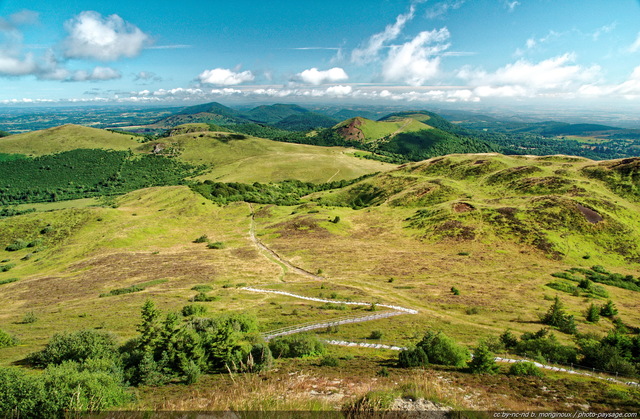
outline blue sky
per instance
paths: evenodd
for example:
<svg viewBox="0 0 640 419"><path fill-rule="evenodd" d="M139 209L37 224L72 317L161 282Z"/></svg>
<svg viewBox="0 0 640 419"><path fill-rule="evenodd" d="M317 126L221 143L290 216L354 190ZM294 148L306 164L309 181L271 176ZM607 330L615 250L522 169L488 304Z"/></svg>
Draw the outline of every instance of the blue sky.
<svg viewBox="0 0 640 419"><path fill-rule="evenodd" d="M169 1L161 0L151 3L118 0L102 1L0 0L0 104L80 104L124 103L157 105L214 101L225 103L270 102L423 103L530 103L564 105L575 103L627 107L640 105L640 3L636 0L438 0L420 1L360 0L287 1Z"/></svg>

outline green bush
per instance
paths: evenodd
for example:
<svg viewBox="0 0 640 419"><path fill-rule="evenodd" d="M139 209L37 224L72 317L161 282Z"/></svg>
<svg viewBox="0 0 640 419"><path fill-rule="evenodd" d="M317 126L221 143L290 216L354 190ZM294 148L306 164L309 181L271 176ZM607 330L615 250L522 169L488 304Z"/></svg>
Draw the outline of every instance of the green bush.
<svg viewBox="0 0 640 419"><path fill-rule="evenodd" d="M60 365L48 367L42 375L33 376L13 368L0 368L0 414L12 417L69 417L84 413L96 413L129 402L133 399L122 380L122 375L114 366L89 361L82 364L71 362L66 362Z"/></svg>
<svg viewBox="0 0 640 419"><path fill-rule="evenodd" d="M429 361L427 356L422 348L418 347L403 350L399 353L398 360L398 366L405 368L418 367L424 367L428 365Z"/></svg>
<svg viewBox="0 0 640 419"><path fill-rule="evenodd" d="M322 355L326 349L324 343L319 340L315 335L303 334L295 334L276 338L269 342L269 347L274 357L279 358L292 358L310 356Z"/></svg>
<svg viewBox="0 0 640 419"><path fill-rule="evenodd" d="M382 339L383 335L383 332L379 330L375 330L370 333L369 339L379 340Z"/></svg>
<svg viewBox="0 0 640 419"><path fill-rule="evenodd" d="M212 286L208 285L198 285L194 286L190 289L192 290L200 292L207 292L212 290L213 288Z"/></svg>
<svg viewBox="0 0 640 419"><path fill-rule="evenodd" d="M600 315L604 317L612 317L618 314L618 311L614 303L610 300L608 300L606 304L600 308Z"/></svg>
<svg viewBox="0 0 640 419"><path fill-rule="evenodd" d="M556 295L554 302L545 315L541 317L541 322L544 324L556 327L562 332L569 334L575 334L577 331L574 316L566 314L563 306L558 297Z"/></svg>
<svg viewBox="0 0 640 419"><path fill-rule="evenodd" d="M339 366L339 360L333 356L329 355L328 355L321 357L319 364L320 366L337 367Z"/></svg>
<svg viewBox="0 0 640 419"><path fill-rule="evenodd" d="M18 343L17 339L8 333L0 329L0 348L14 346Z"/></svg>
<svg viewBox="0 0 640 419"><path fill-rule="evenodd" d="M29 311L23 315L23 317L20 323L25 324L30 324L35 323L38 319L36 315L33 311Z"/></svg>
<svg viewBox="0 0 640 419"><path fill-rule="evenodd" d="M7 272L15 267L17 265L14 263L7 263L9 264L0 265L0 272Z"/></svg>
<svg viewBox="0 0 640 419"><path fill-rule="evenodd" d="M273 363L273 356L268 344L262 343L258 343L253 345L250 352L247 357L245 364L245 370L249 372L258 372L266 370L272 367Z"/></svg>
<svg viewBox="0 0 640 419"><path fill-rule="evenodd" d="M586 321L592 323L598 323L600 319L600 308L596 306L596 305L592 303L587 310L585 314Z"/></svg>
<svg viewBox="0 0 640 419"><path fill-rule="evenodd" d="M469 364L469 368L470 372L475 373L487 373L491 374L497 372L498 368L495 361L495 355L490 352L486 344L482 343L474 350L473 358Z"/></svg>
<svg viewBox="0 0 640 419"><path fill-rule="evenodd" d="M182 308L182 315L186 317L193 316L201 316L206 314L207 312L207 307L202 305L196 304L189 304L191 305L187 305Z"/></svg>
<svg viewBox="0 0 640 419"><path fill-rule="evenodd" d="M451 293L454 295L460 295L460 290L455 287L451 287Z"/></svg>
<svg viewBox="0 0 640 419"><path fill-rule="evenodd" d="M18 281L20 279L18 278L7 278L9 279L0 280L0 285L2 285Z"/></svg>
<svg viewBox="0 0 640 419"><path fill-rule="evenodd" d="M44 400L45 410L52 412L85 412L90 413L103 411L111 407L120 405L133 400L122 380L122 375L111 369L96 368L89 363L81 364L74 362L64 362L63 364L48 367L43 376Z"/></svg>
<svg viewBox="0 0 640 419"><path fill-rule="evenodd" d="M192 298L192 301L197 302L208 302L215 301L217 297L213 296L209 296L205 294L207 293L202 292L200 292Z"/></svg>
<svg viewBox="0 0 640 419"><path fill-rule="evenodd" d="M543 377L544 374L542 372L534 363L530 362L518 362L510 366L509 375L522 376L532 376Z"/></svg>
<svg viewBox="0 0 640 419"><path fill-rule="evenodd" d="M223 249L225 248L225 244L222 242L211 242L206 246L210 249Z"/></svg>
<svg viewBox="0 0 640 419"><path fill-rule="evenodd" d="M39 377L28 375L22 370L15 368L0 368L0 415L8 417L42 417L42 404L44 397L44 391L42 381Z"/></svg>
<svg viewBox="0 0 640 419"><path fill-rule="evenodd" d="M30 354L28 359L31 364L40 366L55 365L60 364L65 361L75 361L80 362L90 358L98 359L101 358L108 358L113 359L117 353L117 346L115 338L111 333L91 329L87 329L69 333L58 333L53 336L43 350Z"/></svg>
<svg viewBox="0 0 640 419"><path fill-rule="evenodd" d="M102 298L106 297L121 295L131 293L143 291L145 289L143 286L134 284L128 287L114 289L109 291L108 293L103 293L98 296Z"/></svg>
<svg viewBox="0 0 640 419"><path fill-rule="evenodd" d="M465 366L470 357L470 354L467 348L458 344L452 339L441 332L428 331L423 338L416 346L421 348L427 356L430 363L441 365L447 365L461 367Z"/></svg>
<svg viewBox="0 0 640 419"><path fill-rule="evenodd" d="M208 242L208 236L206 235L201 235L201 236L197 238L192 242L197 243L203 243Z"/></svg>
<svg viewBox="0 0 640 419"><path fill-rule="evenodd" d="M564 364L577 363L577 350L571 346L565 346L559 343L554 334L549 334L549 330L545 328L533 333L525 333L521 336L520 340L514 349L515 353L524 356L533 358L545 362L556 362Z"/></svg>
<svg viewBox="0 0 640 419"><path fill-rule="evenodd" d="M21 250L25 248L29 245L29 242L25 240L21 239L16 239L4 249L7 251L17 251Z"/></svg>

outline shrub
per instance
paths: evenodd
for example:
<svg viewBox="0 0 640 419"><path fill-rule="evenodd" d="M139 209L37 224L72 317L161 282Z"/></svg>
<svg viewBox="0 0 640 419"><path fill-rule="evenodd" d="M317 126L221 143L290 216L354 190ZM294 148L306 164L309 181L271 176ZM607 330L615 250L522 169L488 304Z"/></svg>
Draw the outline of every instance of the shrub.
<svg viewBox="0 0 640 419"><path fill-rule="evenodd" d="M587 310L585 314L586 320L586 321L591 323L595 323L599 322L600 318L600 308L596 306L596 305L592 303Z"/></svg>
<svg viewBox="0 0 640 419"><path fill-rule="evenodd" d="M17 343L17 339L8 333L0 329L0 348L15 346Z"/></svg>
<svg viewBox="0 0 640 419"><path fill-rule="evenodd" d="M320 366L337 367L339 366L339 360L333 356L328 355L321 358L319 364Z"/></svg>
<svg viewBox="0 0 640 419"><path fill-rule="evenodd" d="M201 376L202 372L200 368L193 360L189 360L183 359L183 363L181 367L184 375L184 379L183 380L185 384L192 384L196 383L200 376Z"/></svg>
<svg viewBox="0 0 640 419"><path fill-rule="evenodd" d="M454 295L460 295L460 290L455 287L451 287L451 293Z"/></svg>
<svg viewBox="0 0 640 419"><path fill-rule="evenodd" d="M310 356L320 355L325 352L325 346L315 335L303 334L295 334L274 339L269 342L269 347L275 358L290 358Z"/></svg>
<svg viewBox="0 0 640 419"><path fill-rule="evenodd" d="M0 285L2 285L18 281L20 279L18 278L7 278L9 279L0 280Z"/></svg>
<svg viewBox="0 0 640 419"><path fill-rule="evenodd" d="M568 315L564 312L564 308L558 297L556 295L554 302L545 315L541 317L541 322L544 324L556 327L562 332L570 334L575 334L577 330L576 327L574 318L572 315Z"/></svg>
<svg viewBox="0 0 640 419"><path fill-rule="evenodd" d="M526 333L521 336L521 340L515 348L515 353L525 356L537 359L543 362L552 361L565 364L577 363L577 352L574 347L561 345L553 334L549 334L548 329L541 329L534 333Z"/></svg>
<svg viewBox="0 0 640 419"><path fill-rule="evenodd" d="M0 266L0 272L7 272L16 266L16 264L14 263L7 263L9 264L1 265Z"/></svg>
<svg viewBox="0 0 640 419"><path fill-rule="evenodd" d="M109 291L108 293L103 293L99 295L100 299L105 297L121 295L131 293L143 291L145 289L144 287L140 285L135 284L128 287L114 289Z"/></svg>
<svg viewBox="0 0 640 419"><path fill-rule="evenodd" d="M510 366L509 375L520 376L532 376L543 377L544 374L542 372L534 363L530 362L518 362Z"/></svg>
<svg viewBox="0 0 640 419"><path fill-rule="evenodd" d="M222 242L211 242L206 246L210 249L223 249L225 248L225 244Z"/></svg>
<svg viewBox="0 0 640 419"><path fill-rule="evenodd" d="M38 319L34 312L32 311L25 313L20 323L24 324L28 324L35 323Z"/></svg>
<svg viewBox="0 0 640 419"><path fill-rule="evenodd" d="M501 334L499 338L503 345L508 349L515 348L518 343L518 339L517 338L509 329L506 330Z"/></svg>
<svg viewBox="0 0 640 419"><path fill-rule="evenodd" d="M4 249L7 251L17 251L21 250L25 248L29 245L29 242L22 239L16 239Z"/></svg>
<svg viewBox="0 0 640 419"><path fill-rule="evenodd" d="M89 329L68 333L58 333L53 336L43 350L31 354L28 358L31 363L35 365L44 366L55 364L59 364L65 361L75 361L80 362L90 358L113 358L117 352L117 347L115 337L111 334L107 332Z"/></svg>
<svg viewBox="0 0 640 419"><path fill-rule="evenodd" d="M121 374L116 373L112 370L107 370L100 368L94 368L90 363L82 364L71 362L66 362L60 365L48 367L43 376L44 400L43 412L86 412L90 413L103 411L111 407L120 405L132 400L132 395L128 393Z"/></svg>
<svg viewBox="0 0 640 419"><path fill-rule="evenodd" d="M436 332L428 331L423 338L416 346L421 348L427 356L430 363L441 365L447 365L461 367L465 366L470 357L468 349L463 346L458 344L452 339L441 332Z"/></svg>
<svg viewBox="0 0 640 419"><path fill-rule="evenodd" d="M186 317L193 316L201 316L206 314L207 312L207 307L202 305L196 304L189 304L191 305L187 305L182 308L182 315Z"/></svg>
<svg viewBox="0 0 640 419"><path fill-rule="evenodd" d="M475 373L487 373L491 374L496 372L498 368L496 364L494 354L490 352L486 344L482 343L474 350L473 358L469 364L469 368L470 372Z"/></svg>
<svg viewBox="0 0 640 419"><path fill-rule="evenodd" d="M606 317L612 317L618 314L618 311L615 305L612 301L613 300L608 300L606 304L600 308L600 315Z"/></svg>
<svg viewBox="0 0 640 419"><path fill-rule="evenodd" d="M273 356L268 344L262 343L258 343L253 345L249 353L245 362L245 367L246 371L251 372L258 372L266 370L272 367L273 363Z"/></svg>
<svg viewBox="0 0 640 419"><path fill-rule="evenodd" d="M383 335L383 332L379 330L376 330L372 331L369 337L369 339L372 339L377 340L382 339Z"/></svg>
<svg viewBox="0 0 640 419"><path fill-rule="evenodd" d="M340 222L340 218L339 216L335 216L335 217L331 222L335 224L336 224Z"/></svg>
<svg viewBox="0 0 640 419"><path fill-rule="evenodd" d="M403 350L399 353L398 360L398 366L405 368L416 367L423 367L428 366L429 360L423 349L419 347L415 347L417 348L412 348Z"/></svg>
<svg viewBox="0 0 640 419"><path fill-rule="evenodd" d="M208 302L215 301L216 297L212 296L207 296L204 292L200 292L192 298L192 301L197 302Z"/></svg>
<svg viewBox="0 0 640 419"><path fill-rule="evenodd" d="M376 376L383 377L389 377L390 374L387 368L386 367L382 367L379 371L376 372Z"/></svg>
<svg viewBox="0 0 640 419"><path fill-rule="evenodd" d="M208 236L206 235L201 235L201 236L197 238L192 242L197 243L204 243L208 242Z"/></svg>
<svg viewBox="0 0 640 419"><path fill-rule="evenodd" d="M198 285L194 286L190 289L192 290L200 292L207 292L212 290L213 288L212 286L208 285Z"/></svg>
<svg viewBox="0 0 640 419"><path fill-rule="evenodd" d="M122 380L122 374L113 369L113 365L88 361L82 364L67 362L59 366L52 366L46 369L43 375L33 376L14 368L0 368L0 413L9 417L68 417L77 416L82 413L96 413L131 401L132 397Z"/></svg>

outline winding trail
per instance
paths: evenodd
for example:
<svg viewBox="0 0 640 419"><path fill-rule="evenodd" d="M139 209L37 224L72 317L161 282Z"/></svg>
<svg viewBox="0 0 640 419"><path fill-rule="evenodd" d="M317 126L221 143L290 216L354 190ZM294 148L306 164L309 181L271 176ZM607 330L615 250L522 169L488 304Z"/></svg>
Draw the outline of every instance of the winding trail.
<svg viewBox="0 0 640 419"><path fill-rule="evenodd" d="M281 257L274 251L262 243L255 235L255 212L251 203L249 205L251 212L250 237L256 246L270 259L274 260L283 270L283 274L280 280L284 282L284 276L287 272L287 267L293 271L319 281L325 280L326 278L312 273L302 268L296 266Z"/></svg>

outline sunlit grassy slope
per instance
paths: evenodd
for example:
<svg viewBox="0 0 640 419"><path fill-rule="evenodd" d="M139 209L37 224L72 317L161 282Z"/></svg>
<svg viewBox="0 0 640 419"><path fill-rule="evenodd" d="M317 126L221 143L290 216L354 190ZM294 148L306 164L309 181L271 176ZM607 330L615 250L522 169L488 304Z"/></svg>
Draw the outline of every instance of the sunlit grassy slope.
<svg viewBox="0 0 640 419"><path fill-rule="evenodd" d="M69 124L53 128L0 138L0 153L16 153L36 156L81 148L91 149L95 148L104 149L123 150L132 149L140 145L131 135L115 133L104 130Z"/></svg>
<svg viewBox="0 0 640 419"><path fill-rule="evenodd" d="M341 147L323 147L281 142L220 132L209 132L207 124L186 124L172 129L172 136L155 141L141 144L131 136L92 128L70 125L0 138L0 153L13 153L37 156L81 148L94 148L120 150L130 149L138 153L156 153L173 157L188 163L208 166L199 180L207 179L224 182L269 182L293 179L322 183L331 180L353 179L366 174L391 170L394 165L354 156L354 150Z"/></svg>
<svg viewBox="0 0 640 419"><path fill-rule="evenodd" d="M360 117L349 119L338 124L333 128L340 132L349 133L354 130L360 130L364 136L363 140L366 142L373 141L386 137L396 135L400 133L416 132L423 130L432 129L432 127L424 123L412 118L393 118L383 121L375 121Z"/></svg>
<svg viewBox="0 0 640 419"><path fill-rule="evenodd" d="M322 183L331 180L352 179L369 173L387 171L396 166L353 156L354 150L341 147L324 147L280 142L226 133L201 132L177 135L142 145L138 150L149 151L158 146L170 150L177 150L177 158L192 164L209 166L211 169L197 179L202 180L213 180L221 182L268 182L292 179Z"/></svg>
<svg viewBox="0 0 640 419"><path fill-rule="evenodd" d="M606 179L634 171L636 161L596 163L588 160L563 157L535 158L489 155L457 155L407 165L340 190L329 191L310 196L307 203L293 207L255 206L257 236L285 259L312 272L320 272L326 279L320 282L286 270L263 255L250 239L251 207L244 202L218 207L183 186L145 189L129 193L116 201L117 207L73 208L27 214L0 220L0 260L16 265L0 275L0 281L14 277L20 280L0 286L0 327L21 339L22 345L0 351L0 363L8 364L43 344L54 332L98 326L115 332L122 338L134 335L140 307L146 298L153 298L164 309L178 310L194 296L193 285L208 284L217 300L206 304L211 312L244 311L256 315L263 330L358 313L362 307L341 312L289 297L251 293L236 288L243 284L280 289L305 295L397 304L418 309L420 313L341 327L332 337L359 341L376 329L385 330L384 343L408 345L427 328L441 329L467 344L475 344L480 338L498 334L508 327L518 332L539 330L538 316L551 305L547 299L559 294L582 331L605 333L612 325L606 319L595 325L585 323L582 313L591 300L601 305L603 300L571 295L548 288L552 273L575 266L601 265L611 271L638 276L638 203L634 191L614 191ZM604 285L626 324L640 325L640 305L636 292ZM99 294L136 284L149 284L143 292L100 298ZM355 196L374 196L361 210L344 207ZM224 249L207 249L206 244L191 242L202 235L225 244ZM11 253L3 248L18 238L35 245ZM596 211L603 220L592 225L577 205ZM23 315L32 311L40 320L31 324L20 324ZM451 294L452 285L460 290L460 295ZM560 334L558 338L569 343L570 337Z"/></svg>

